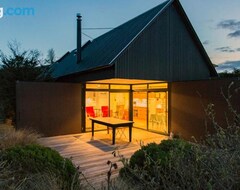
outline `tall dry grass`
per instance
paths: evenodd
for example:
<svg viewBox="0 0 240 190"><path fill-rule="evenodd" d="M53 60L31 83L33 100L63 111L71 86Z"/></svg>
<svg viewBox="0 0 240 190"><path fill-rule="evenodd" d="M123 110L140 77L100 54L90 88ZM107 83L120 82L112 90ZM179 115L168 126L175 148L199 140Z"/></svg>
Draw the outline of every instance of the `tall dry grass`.
<svg viewBox="0 0 240 190"><path fill-rule="evenodd" d="M37 144L37 141L40 136L39 134L33 131L28 130L24 129L19 129L21 130L10 131L4 134L0 137L0 150L2 150L18 145L22 145L20 146L31 144Z"/></svg>
<svg viewBox="0 0 240 190"><path fill-rule="evenodd" d="M35 173L31 173L27 175L22 175L21 172L10 164L5 161L1 160L0 163L0 189L9 190L30 190L28 189L35 190L57 190L61 189L61 187L56 176L50 172L45 172L47 171Z"/></svg>

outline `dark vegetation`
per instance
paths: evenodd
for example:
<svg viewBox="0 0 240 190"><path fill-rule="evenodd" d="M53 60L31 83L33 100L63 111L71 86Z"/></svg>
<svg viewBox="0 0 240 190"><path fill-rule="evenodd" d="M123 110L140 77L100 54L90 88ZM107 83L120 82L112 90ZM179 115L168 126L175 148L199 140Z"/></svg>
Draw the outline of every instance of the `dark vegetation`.
<svg viewBox="0 0 240 190"><path fill-rule="evenodd" d="M73 164L70 159L63 158L58 152L49 148L37 144L37 139L39 135L35 133L24 130L14 131L1 135L0 140L0 189L4 189L8 190L13 189L25 190L30 189L39 190L44 189L55 190L60 189L64 190L73 189L81 189L81 186L79 178L80 173L78 169Z"/></svg>
<svg viewBox="0 0 240 190"><path fill-rule="evenodd" d="M5 150L2 155L2 161L6 161L7 166L9 163L17 172L15 176L15 181L20 181L29 176L40 173L49 173L54 176L59 187L63 189L70 189L72 185L73 187L77 186L78 179L79 175L77 170L69 159L65 159L60 156L59 153L49 148L43 147L39 145L35 144L23 146L15 146L11 148ZM31 188L31 185L26 183L25 186Z"/></svg>
<svg viewBox="0 0 240 190"><path fill-rule="evenodd" d="M54 51L52 50L48 52L48 57L44 60L41 59L41 53L37 50L21 50L19 43L13 42L8 45L10 51L10 55L7 55L0 50L0 111L1 111L0 115L4 118L15 119L15 115L16 89L16 81L36 81L51 80L49 74L44 74L47 68L47 64L54 62Z"/></svg>

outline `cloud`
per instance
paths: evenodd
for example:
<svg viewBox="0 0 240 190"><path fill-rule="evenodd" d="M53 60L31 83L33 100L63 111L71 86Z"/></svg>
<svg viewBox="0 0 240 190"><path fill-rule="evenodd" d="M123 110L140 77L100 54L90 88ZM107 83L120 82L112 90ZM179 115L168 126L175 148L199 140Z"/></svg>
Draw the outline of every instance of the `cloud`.
<svg viewBox="0 0 240 190"><path fill-rule="evenodd" d="M235 32L231 33L228 34L228 36L233 38L234 37L240 37L240 30L236 30Z"/></svg>
<svg viewBox="0 0 240 190"><path fill-rule="evenodd" d="M232 53L236 51L228 46L224 47L221 47L214 49L218 51Z"/></svg>
<svg viewBox="0 0 240 190"><path fill-rule="evenodd" d="M227 36L231 38L240 38L240 21L234 20L235 19L231 19L229 20L225 20L218 23L217 26L218 28L227 29L231 31L234 31L230 33Z"/></svg>
<svg viewBox="0 0 240 190"><path fill-rule="evenodd" d="M236 51L240 51L240 48L237 48Z"/></svg>
<svg viewBox="0 0 240 190"><path fill-rule="evenodd" d="M216 69L218 73L225 72L225 71L230 72L234 71L234 69L240 69L240 60L236 61L226 61L225 63L219 64L216 68Z"/></svg>
<svg viewBox="0 0 240 190"><path fill-rule="evenodd" d="M203 45L207 45L211 42L208 40L204 40L206 41L202 42Z"/></svg>
<svg viewBox="0 0 240 190"><path fill-rule="evenodd" d="M219 22L217 26L220 28L232 30L239 30L240 28L240 21L235 21L237 20L229 19L231 20L226 20Z"/></svg>

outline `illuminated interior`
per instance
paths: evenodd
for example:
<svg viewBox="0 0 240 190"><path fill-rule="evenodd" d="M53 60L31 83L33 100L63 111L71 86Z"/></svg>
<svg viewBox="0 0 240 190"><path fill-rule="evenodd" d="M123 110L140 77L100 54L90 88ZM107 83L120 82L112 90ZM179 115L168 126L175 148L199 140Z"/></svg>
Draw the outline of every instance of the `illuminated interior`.
<svg viewBox="0 0 240 190"><path fill-rule="evenodd" d="M85 106L86 115L85 120L85 127L86 131L91 131L91 122L89 117L112 117L121 119L126 120L134 120L134 127L159 133L164 134L168 134L168 85L166 82L158 81L154 81L123 79L108 79L110 80L93 81L86 83ZM97 125L96 123L95 128L97 130L105 130L107 126Z"/></svg>
<svg viewBox="0 0 240 190"><path fill-rule="evenodd" d="M149 92L148 97L148 129L152 131L155 131L166 134L168 133L167 121L168 121L167 103L167 92Z"/></svg>
<svg viewBox="0 0 240 190"><path fill-rule="evenodd" d="M111 92L110 95L110 117L113 117L125 120L129 120L129 93L127 92Z"/></svg>
<svg viewBox="0 0 240 190"><path fill-rule="evenodd" d="M86 126L86 131L90 131L91 129L91 122L89 118L90 117L101 117L105 116L102 112L102 108L105 106L109 107L109 92L103 91L87 91L85 96L86 96L85 106L86 114L85 124ZM96 129L103 129L103 126L99 125L96 124ZM107 112L107 116L109 116L109 115ZM106 128L105 126L104 130Z"/></svg>
<svg viewBox="0 0 240 190"><path fill-rule="evenodd" d="M147 92L133 92L133 116L134 126L139 128L146 129L147 123Z"/></svg>

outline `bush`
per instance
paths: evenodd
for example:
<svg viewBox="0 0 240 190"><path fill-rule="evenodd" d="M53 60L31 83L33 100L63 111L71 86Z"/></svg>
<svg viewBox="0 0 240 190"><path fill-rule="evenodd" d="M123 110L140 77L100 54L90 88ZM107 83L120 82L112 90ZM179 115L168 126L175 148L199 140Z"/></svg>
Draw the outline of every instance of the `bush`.
<svg viewBox="0 0 240 190"><path fill-rule="evenodd" d="M151 162L150 165L152 165L154 161L155 162L159 160L164 160L165 156L165 152L164 152L160 149L158 144L154 143L151 143L145 146L142 146L140 150L136 151L132 156L130 160L130 167L133 168L135 167L142 168L147 164L144 164L148 161L147 159L148 156L149 158L150 156L151 160L148 160Z"/></svg>
<svg viewBox="0 0 240 190"><path fill-rule="evenodd" d="M235 132L231 131L231 136L233 139L234 145L230 146L227 144L223 147L219 148L219 143L222 145L226 140L227 134L229 131L221 129L221 134L216 134L208 137L206 141L202 144L190 144L182 140L167 140L158 145L156 144L150 144L143 147L135 153L127 164L125 163L124 167L120 172L120 176L136 189L237 189L240 185L240 177L239 173L240 169L240 151L239 127L235 126Z"/></svg>
<svg viewBox="0 0 240 190"><path fill-rule="evenodd" d="M120 176L137 189L237 189L240 185L240 139L239 126L234 126L234 127L223 129L222 128L218 130L217 134L209 135L203 143L193 144L188 143L183 140L167 140L158 145L156 144L150 144L141 148L130 159L129 163L125 163L124 167L120 172Z"/></svg>
<svg viewBox="0 0 240 190"><path fill-rule="evenodd" d="M32 180L24 180L25 179L30 179L35 177L33 176L53 176L53 179L56 180L58 185L59 185L59 189L70 189L74 187L76 188L80 188L80 184L78 179L79 175L78 171L69 159L65 159L61 157L59 153L54 150L35 144L23 146L17 146L7 149L2 152L2 161L6 161L6 164L10 164L13 169L17 171L14 177L18 182L23 180L28 182L25 186L29 186L29 185Z"/></svg>
<svg viewBox="0 0 240 190"><path fill-rule="evenodd" d="M154 188L163 185L163 181L159 178L162 174L161 172L168 170L170 165L172 165L171 160L172 156L175 155L181 157L185 159L189 159L191 150L193 145L183 140L179 139L174 139L172 140L163 140L160 144L152 143L141 147L141 149L135 152L130 159L129 163L125 164L124 168L120 170L120 176L124 178L133 180L134 184L142 186L144 188Z"/></svg>
<svg viewBox="0 0 240 190"><path fill-rule="evenodd" d="M150 162L147 165L149 166L153 166L156 162L164 166L168 160L169 157L171 153L180 154L184 154L190 151L192 145L183 140L179 139L174 139L172 140L164 140L160 143L161 144L151 143L145 146L142 146L140 150L136 151L132 156L130 160L130 167L132 168L136 167L141 168L146 167L146 162Z"/></svg>

